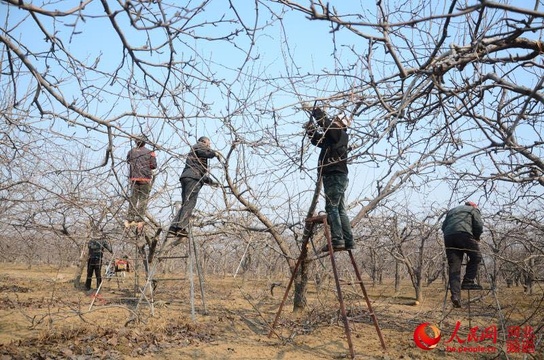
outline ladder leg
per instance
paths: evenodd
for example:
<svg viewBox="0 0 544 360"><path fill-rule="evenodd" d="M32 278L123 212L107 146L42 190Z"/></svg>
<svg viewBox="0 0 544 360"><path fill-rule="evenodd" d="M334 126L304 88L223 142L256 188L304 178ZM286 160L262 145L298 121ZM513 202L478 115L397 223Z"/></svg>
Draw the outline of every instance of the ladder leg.
<svg viewBox="0 0 544 360"><path fill-rule="evenodd" d="M136 297L138 295L139 283L139 276L138 274L140 265L139 263L140 259L140 255L137 243L135 245L135 252L133 264L134 281L134 285L133 292Z"/></svg>
<svg viewBox="0 0 544 360"><path fill-rule="evenodd" d="M351 358L355 357L351 336L351 332L345 308L344 300L337 269L331 239L330 229L327 223L326 219L323 219L323 224L328 246L329 254L333 271L339 301L341 313L345 330L346 335Z"/></svg>
<svg viewBox="0 0 544 360"><path fill-rule="evenodd" d="M145 257L145 265L147 272L147 280L146 284L148 284L151 286L148 286L149 291L149 295L148 302L150 305L151 311L151 315L154 316L154 291L153 280L154 274L155 264L153 264L153 269L150 268L149 259L149 254L146 250ZM145 287L144 289L144 296L145 294Z"/></svg>
<svg viewBox="0 0 544 360"><path fill-rule="evenodd" d="M154 297L153 299L154 283L153 285L155 275L159 261L153 261L150 265L148 261L148 256L144 245L143 251L138 251L140 255L144 258L144 265L146 277L143 287L139 288L140 294L139 299L136 304L135 311L137 311L141 302L145 299L149 306L151 311L151 315L154 316ZM165 234L161 240L162 244L157 252L161 253L165 246L167 238ZM146 295L146 293L149 289L149 296Z"/></svg>
<svg viewBox="0 0 544 360"><path fill-rule="evenodd" d="M330 259L335 281L341 313L346 335L351 358L354 358L355 356L348 319L346 312L344 300L335 259L332 243L330 229L327 223L326 215L306 219L307 222L322 222L323 224ZM307 257L308 245L310 236L303 241L301 254L298 259L284 294L283 298L268 335L269 338L274 331L291 287L300 265ZM373 311L371 303L363 283L361 275L357 266L351 250L348 250L349 256L365 299L377 332L383 349L385 350L386 346L376 316Z"/></svg>
<svg viewBox="0 0 544 360"><path fill-rule="evenodd" d="M188 267L190 287L190 295L191 317L194 322L196 318L194 299L195 290L194 289L194 250L191 245L191 239L188 239L188 252L189 258Z"/></svg>
<svg viewBox="0 0 544 360"><path fill-rule="evenodd" d="M281 313L289 292L301 263L306 258L307 254L307 248L309 239L305 239L302 244L302 250L290 278L289 282L285 291L283 297L282 301L277 312L269 333L268 336L270 339L279 319Z"/></svg>
<svg viewBox="0 0 544 360"><path fill-rule="evenodd" d="M199 280L200 291L201 295L204 314L208 313L205 299L204 280L202 269L198 257L198 247L196 242L194 239L192 229L192 224L189 224L189 233L188 231L190 247L192 242L192 247L197 273Z"/></svg>
<svg viewBox="0 0 544 360"><path fill-rule="evenodd" d="M467 291L468 301L468 313L469 327L472 328L472 324L471 307L471 299L470 290Z"/></svg>
<svg viewBox="0 0 544 360"><path fill-rule="evenodd" d="M359 283L367 304L372 319L378 335L383 349L386 350L386 346L382 334L377 318L374 312L369 298L360 273L357 265L351 250L348 250L349 256L355 272Z"/></svg>

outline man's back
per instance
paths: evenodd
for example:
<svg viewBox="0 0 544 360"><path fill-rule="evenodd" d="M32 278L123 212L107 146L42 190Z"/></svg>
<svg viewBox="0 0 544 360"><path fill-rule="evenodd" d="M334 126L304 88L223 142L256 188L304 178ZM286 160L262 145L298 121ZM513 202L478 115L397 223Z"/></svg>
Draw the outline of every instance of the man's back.
<svg viewBox="0 0 544 360"><path fill-rule="evenodd" d="M129 170L129 177L131 181L149 182L152 177L152 170L157 167L155 155L153 151L143 146L141 146L130 150L127 156L127 161L130 167Z"/></svg>
<svg viewBox="0 0 544 360"><path fill-rule="evenodd" d="M458 233L466 233L471 234L474 238L478 239L482 233L483 227L483 223L481 219L480 211L475 207L468 205L460 205L448 211L445 219L442 225L442 230L445 236L446 236Z"/></svg>
<svg viewBox="0 0 544 360"><path fill-rule="evenodd" d="M180 178L191 178L196 180L200 180L202 178L207 174L208 170L208 159L215 157L215 151L208 146L201 142L197 142L197 144L193 145L190 152L187 155L186 164Z"/></svg>

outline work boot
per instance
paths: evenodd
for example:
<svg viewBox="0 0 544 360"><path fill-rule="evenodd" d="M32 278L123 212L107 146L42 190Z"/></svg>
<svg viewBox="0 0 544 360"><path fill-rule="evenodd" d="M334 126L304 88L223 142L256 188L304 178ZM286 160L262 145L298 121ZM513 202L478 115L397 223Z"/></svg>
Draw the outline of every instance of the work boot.
<svg viewBox="0 0 544 360"><path fill-rule="evenodd" d="M345 250L351 250L355 249L355 245L354 242L346 242L345 245Z"/></svg>
<svg viewBox="0 0 544 360"><path fill-rule="evenodd" d="M179 237L186 237L188 236L188 232L184 229L183 229L176 227L170 227L168 231L169 235L171 235Z"/></svg>
<svg viewBox="0 0 544 360"><path fill-rule="evenodd" d="M133 219L128 219L124 221L125 228L126 227L136 226L137 224L137 222Z"/></svg>
<svg viewBox="0 0 544 360"><path fill-rule="evenodd" d="M474 280L468 280L464 279L461 285L461 289L464 290L481 290L484 288L480 285L475 283Z"/></svg>
<svg viewBox="0 0 544 360"><path fill-rule="evenodd" d="M452 303L454 308L461 308L461 304L460 299L458 295L452 295L451 298Z"/></svg>
<svg viewBox="0 0 544 360"><path fill-rule="evenodd" d="M345 249L344 245L338 242L332 242L333 251L340 251L345 250ZM326 244L321 248L321 252L327 252L329 251L328 244Z"/></svg>
<svg viewBox="0 0 544 360"><path fill-rule="evenodd" d="M182 242L182 238L180 238L182 237L178 238L172 242L170 246L172 247L172 248L177 246L181 244Z"/></svg>

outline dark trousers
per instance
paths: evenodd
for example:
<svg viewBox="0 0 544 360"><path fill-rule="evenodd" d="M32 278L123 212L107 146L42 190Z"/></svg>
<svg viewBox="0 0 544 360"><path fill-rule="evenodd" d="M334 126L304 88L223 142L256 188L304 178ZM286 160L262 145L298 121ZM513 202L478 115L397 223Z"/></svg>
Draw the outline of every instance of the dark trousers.
<svg viewBox="0 0 544 360"><path fill-rule="evenodd" d="M129 208L127 216L127 221L136 221L140 222L144 219L151 187L151 183L140 183L132 182L132 190L129 201Z"/></svg>
<svg viewBox="0 0 544 360"><path fill-rule="evenodd" d="M189 224L189 220L196 205L199 193L204 183L201 181L190 178L181 178L182 194L182 205L175 217L170 227L172 229L183 229L187 230Z"/></svg>
<svg viewBox="0 0 544 360"><path fill-rule="evenodd" d="M461 289L461 267L464 254L466 253L469 259L464 276L464 281L474 281L477 275L478 270L478 266L482 258L479 247L479 242L473 238L469 233L458 233L456 234L448 235L444 237L447 258L449 269L449 283L452 296L459 296Z"/></svg>
<svg viewBox="0 0 544 360"><path fill-rule="evenodd" d="M101 273L102 263L102 259L100 258L89 258L87 264L87 275L85 284L85 288L90 291L92 282L93 272L95 276L97 284L97 288L99 287L102 281Z"/></svg>
<svg viewBox="0 0 544 360"><path fill-rule="evenodd" d="M349 183L347 174L331 174L323 175L323 184L326 202L325 207L327 214L327 220L331 230L331 235L333 246L344 245L353 245L353 239L350 222L345 209L344 195Z"/></svg>

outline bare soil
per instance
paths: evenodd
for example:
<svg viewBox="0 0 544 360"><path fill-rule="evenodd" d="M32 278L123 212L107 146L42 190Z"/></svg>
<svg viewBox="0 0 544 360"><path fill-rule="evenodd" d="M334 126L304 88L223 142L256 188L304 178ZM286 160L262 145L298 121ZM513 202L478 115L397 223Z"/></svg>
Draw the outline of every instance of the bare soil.
<svg viewBox="0 0 544 360"><path fill-rule="evenodd" d="M272 279L250 279L251 275L206 277L202 299L198 278L194 282L194 301L191 307L191 286L188 280L162 280L173 276L161 274L153 298L139 302L134 274L105 280L99 294L74 288L75 268L59 269L0 263L0 359L292 359L334 359L351 358L340 312L333 279L328 279L320 284L310 284L306 311L292 313L292 290L280 316L278 325L271 334L271 327L288 283L289 275ZM496 298L491 291L471 292L470 313L465 291L462 309L453 309L445 295L444 285L438 283L424 288L425 300L417 306L412 296L413 290L407 282L398 294L394 293L392 283L370 287L371 282L365 283L387 347L383 349L360 288L343 278L343 292L350 323L355 359L401 359L530 358L543 359L543 346L539 342L534 353L507 353L506 334L501 330L500 313L506 325L530 324L536 330L536 338L542 340L543 312L542 289L531 295L525 295L520 288L501 289ZM497 325L498 341L485 339L471 345L495 347L496 351L490 355L479 352L461 354L447 350L449 346L461 346L457 340L446 343L460 321L459 338L467 339L470 329L478 325L480 330ZM436 349L423 350L416 346L413 337L415 328L423 322L435 323L441 331L441 340Z"/></svg>

